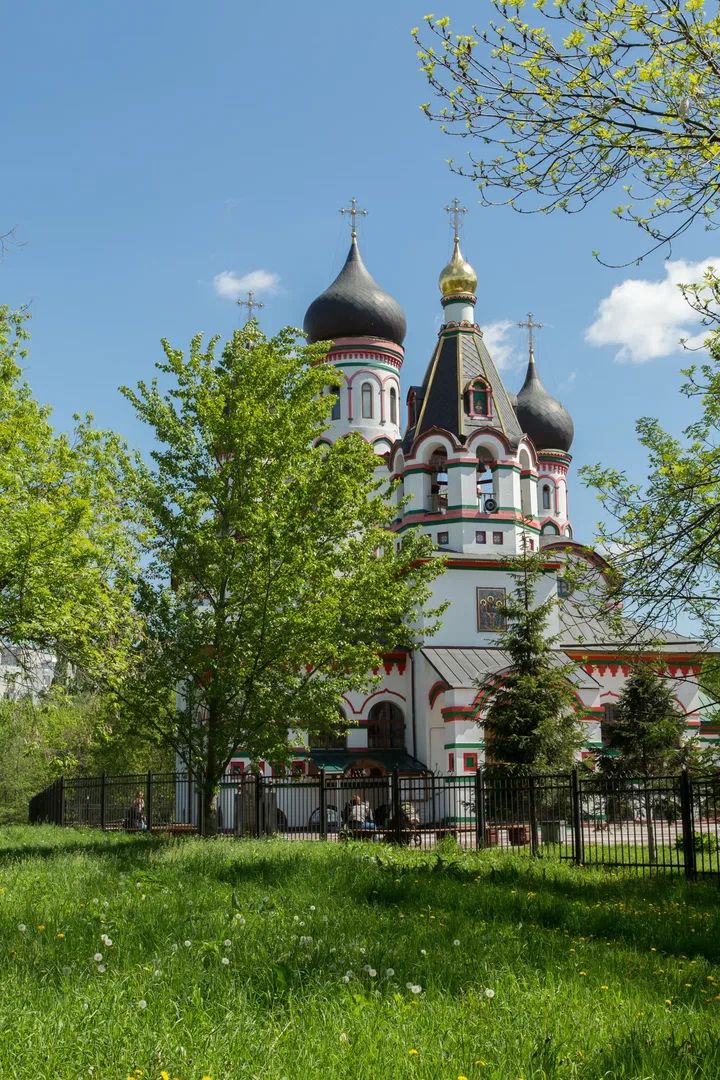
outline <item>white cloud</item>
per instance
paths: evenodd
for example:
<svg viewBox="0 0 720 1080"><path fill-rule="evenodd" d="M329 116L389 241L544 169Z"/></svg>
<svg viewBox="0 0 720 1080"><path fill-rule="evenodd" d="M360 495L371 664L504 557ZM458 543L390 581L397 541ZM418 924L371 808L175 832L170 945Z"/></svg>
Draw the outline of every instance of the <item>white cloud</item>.
<svg viewBox="0 0 720 1080"><path fill-rule="evenodd" d="M701 346L707 333L698 329L701 319L687 304L678 285L700 282L708 268L715 266L720 268L720 258L711 257L695 263L680 259L667 261L665 265L665 277L659 281L629 278L612 289L611 293L600 302L595 320L585 333L585 339L589 344L598 346L613 345L618 346L615 358L618 362L643 363L682 351L681 338L688 338L687 344L693 348Z"/></svg>
<svg viewBox="0 0 720 1080"><path fill-rule="evenodd" d="M501 320L487 324L482 329L484 342L497 368L504 370L516 368L522 364L524 358L518 355L517 343L509 338L510 332L516 330L516 324L508 320Z"/></svg>
<svg viewBox="0 0 720 1080"><path fill-rule="evenodd" d="M239 277L234 271L224 271L216 275L213 279L213 285L216 292L220 297L228 299L236 299L245 292L252 291L257 295L274 293L277 289L280 279L278 274L261 269L257 269Z"/></svg>

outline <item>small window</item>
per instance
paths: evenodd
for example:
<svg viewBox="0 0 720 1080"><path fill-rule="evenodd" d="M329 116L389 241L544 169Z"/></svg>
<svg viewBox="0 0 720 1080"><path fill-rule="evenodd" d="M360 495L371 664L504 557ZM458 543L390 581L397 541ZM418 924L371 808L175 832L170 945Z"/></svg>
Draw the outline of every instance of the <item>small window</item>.
<svg viewBox="0 0 720 1080"><path fill-rule="evenodd" d="M408 418L408 427L411 428L415 425L417 417L416 412L417 399L415 391L410 390L407 398Z"/></svg>
<svg viewBox="0 0 720 1080"><path fill-rule="evenodd" d="M469 416L487 417L490 413L490 405L491 393L488 385L483 379L475 379L466 387L465 394L465 409Z"/></svg>
<svg viewBox="0 0 720 1080"><path fill-rule="evenodd" d="M545 510L551 510L551 492L549 486L545 485L542 489L542 508Z"/></svg>
<svg viewBox="0 0 720 1080"><path fill-rule="evenodd" d="M534 539L530 538L528 538L528 550L530 551L534 551L535 549L535 543Z"/></svg>
<svg viewBox="0 0 720 1080"><path fill-rule="evenodd" d="M504 541L504 533L495 531L492 535L493 537L493 545L502 545Z"/></svg>
<svg viewBox="0 0 720 1080"><path fill-rule="evenodd" d="M486 544L487 540L487 535L486 531L482 530L476 530L475 535L475 542L478 544Z"/></svg>
<svg viewBox="0 0 720 1080"><path fill-rule="evenodd" d="M565 579L561 577L557 577L557 594L560 599L564 599L570 596L571 592L570 583Z"/></svg>
<svg viewBox="0 0 720 1080"><path fill-rule="evenodd" d="M330 389L330 394L336 395L332 408L330 420L335 421L341 418L340 386L332 386Z"/></svg>
<svg viewBox="0 0 720 1080"><path fill-rule="evenodd" d="M607 746L610 740L611 729L615 722L616 712L616 705L611 703L603 705L603 716L601 720L601 739L603 746Z"/></svg>
<svg viewBox="0 0 720 1080"><path fill-rule="evenodd" d="M448 770L450 773L454 772L455 766L455 754L451 751L448 756Z"/></svg>
<svg viewBox="0 0 720 1080"><path fill-rule="evenodd" d="M390 418L390 423L397 426L398 420L398 411L397 392L395 388L391 386L389 394Z"/></svg>
<svg viewBox="0 0 720 1080"><path fill-rule="evenodd" d="M473 771L477 769L478 761L477 753L464 753L464 769L467 771Z"/></svg>
<svg viewBox="0 0 720 1080"><path fill-rule="evenodd" d="M361 415L363 419L369 419L373 418L373 393L371 383L363 383L361 389Z"/></svg>
<svg viewBox="0 0 720 1080"><path fill-rule="evenodd" d="M449 543L449 532L446 531L437 533L437 542L439 546L447 546Z"/></svg>

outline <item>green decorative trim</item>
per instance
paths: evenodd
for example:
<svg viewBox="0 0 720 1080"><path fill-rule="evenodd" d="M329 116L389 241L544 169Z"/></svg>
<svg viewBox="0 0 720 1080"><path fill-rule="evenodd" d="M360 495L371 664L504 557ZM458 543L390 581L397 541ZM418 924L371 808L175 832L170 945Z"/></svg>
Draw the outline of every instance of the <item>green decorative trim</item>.
<svg viewBox="0 0 720 1080"><path fill-rule="evenodd" d="M509 464L499 464L490 466L490 471L493 473L501 471L521 472L521 469L519 465Z"/></svg>
<svg viewBox="0 0 720 1080"><path fill-rule="evenodd" d="M402 474L402 480L406 475L419 474L430 475L432 471L429 465L425 466L417 466L409 468L404 470Z"/></svg>
<svg viewBox="0 0 720 1080"><path fill-rule="evenodd" d="M421 521L408 523L400 527L398 531L402 532L412 528L437 528L446 524L453 524L460 523L473 525L477 524L496 525L496 531L500 531L500 525L508 525L514 528L521 526L521 518L509 521L499 521L493 517L478 517L473 519L463 518L450 518L446 517L441 520L431 522ZM532 526L522 526L524 530L540 535L540 530ZM414 513L418 511L410 511Z"/></svg>
<svg viewBox="0 0 720 1080"><path fill-rule="evenodd" d="M477 510L477 504L452 504L447 507L448 510L473 510L473 509ZM508 506L498 505L497 512L504 512L517 513L517 507L513 506Z"/></svg>
<svg viewBox="0 0 720 1080"><path fill-rule="evenodd" d="M383 364L377 361L370 360L360 361L344 361L339 358L332 365L338 368L347 367L356 367L370 369L378 369L398 374L398 369L389 364Z"/></svg>
<svg viewBox="0 0 720 1080"><path fill-rule="evenodd" d="M477 749L485 749L485 741L480 742L468 743L454 743L444 744L444 750L459 750L463 751L466 749L470 751Z"/></svg>

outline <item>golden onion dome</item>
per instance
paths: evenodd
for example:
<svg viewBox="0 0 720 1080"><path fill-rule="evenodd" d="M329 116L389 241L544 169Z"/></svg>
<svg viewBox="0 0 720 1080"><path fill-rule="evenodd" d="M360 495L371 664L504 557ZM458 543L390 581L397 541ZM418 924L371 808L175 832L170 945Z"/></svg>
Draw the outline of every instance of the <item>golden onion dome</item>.
<svg viewBox="0 0 720 1080"><path fill-rule="evenodd" d="M439 287L443 296L451 296L457 294L474 294L477 287L478 280L477 275L472 266L463 258L459 244L459 238L455 235L453 255L450 261L441 272L439 278Z"/></svg>

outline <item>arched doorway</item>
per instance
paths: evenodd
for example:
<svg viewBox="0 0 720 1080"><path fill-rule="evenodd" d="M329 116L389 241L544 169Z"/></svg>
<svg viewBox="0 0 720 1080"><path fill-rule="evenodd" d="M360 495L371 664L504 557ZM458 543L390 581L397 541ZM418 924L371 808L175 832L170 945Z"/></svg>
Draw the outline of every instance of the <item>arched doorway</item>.
<svg viewBox="0 0 720 1080"><path fill-rule="evenodd" d="M383 701L374 705L370 710L368 722L368 749L404 749L405 743L404 733L405 729L404 715L401 709L391 701Z"/></svg>

